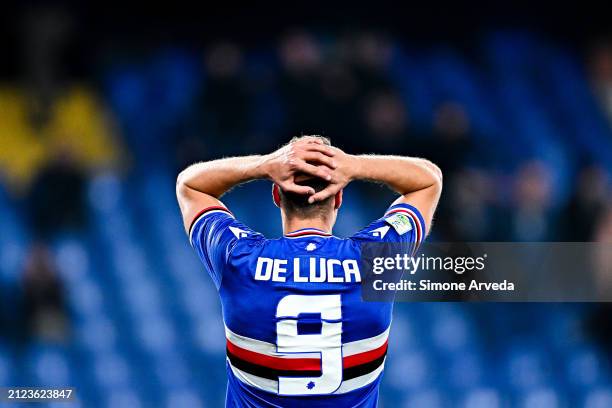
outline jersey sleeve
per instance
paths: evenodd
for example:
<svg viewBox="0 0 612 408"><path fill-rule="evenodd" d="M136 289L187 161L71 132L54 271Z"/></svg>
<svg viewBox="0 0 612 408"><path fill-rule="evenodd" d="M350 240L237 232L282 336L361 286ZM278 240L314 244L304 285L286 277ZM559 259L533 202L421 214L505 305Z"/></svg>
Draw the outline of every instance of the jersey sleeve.
<svg viewBox="0 0 612 408"><path fill-rule="evenodd" d="M218 290L221 282L224 270L226 270L230 254L240 239L258 238L263 236L235 219L233 215L227 208L220 206L205 208L195 218L190 227L189 236L191 244L194 248L200 259L207 269Z"/></svg>
<svg viewBox="0 0 612 408"><path fill-rule="evenodd" d="M364 242L379 242L398 243L405 244L411 253L414 254L426 235L426 228L424 218L416 207L404 203L391 206L382 217L376 220L353 236L352 239Z"/></svg>

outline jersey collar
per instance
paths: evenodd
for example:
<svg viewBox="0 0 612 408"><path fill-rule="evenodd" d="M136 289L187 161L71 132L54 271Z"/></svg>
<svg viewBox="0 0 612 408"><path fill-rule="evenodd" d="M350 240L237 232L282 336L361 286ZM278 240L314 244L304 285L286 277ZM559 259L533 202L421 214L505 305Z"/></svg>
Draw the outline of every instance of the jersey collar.
<svg viewBox="0 0 612 408"><path fill-rule="evenodd" d="M287 233L284 236L287 238L297 238L313 236L322 237L330 237L333 235L322 230L315 228L303 228L298 230Z"/></svg>

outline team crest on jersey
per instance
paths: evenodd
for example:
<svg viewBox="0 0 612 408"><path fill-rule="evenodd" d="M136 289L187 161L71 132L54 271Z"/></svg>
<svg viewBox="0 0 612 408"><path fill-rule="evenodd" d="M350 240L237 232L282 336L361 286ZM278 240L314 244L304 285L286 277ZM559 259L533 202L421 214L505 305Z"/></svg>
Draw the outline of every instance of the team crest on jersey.
<svg viewBox="0 0 612 408"><path fill-rule="evenodd" d="M384 219L388 224L396 230L399 235L402 235L412 230L412 225L408 216L400 213L396 213Z"/></svg>

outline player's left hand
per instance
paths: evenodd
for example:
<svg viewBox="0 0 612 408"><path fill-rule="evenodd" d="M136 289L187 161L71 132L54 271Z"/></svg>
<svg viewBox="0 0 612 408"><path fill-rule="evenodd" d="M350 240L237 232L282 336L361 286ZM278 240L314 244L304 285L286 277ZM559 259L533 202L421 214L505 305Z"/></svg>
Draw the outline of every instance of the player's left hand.
<svg viewBox="0 0 612 408"><path fill-rule="evenodd" d="M309 203L314 203L318 201L322 201L337 194L342 189L351 182L355 173L354 168L356 165L355 157L344 152L340 149L336 147L330 147L335 167L331 173L331 177L329 186L309 197Z"/></svg>

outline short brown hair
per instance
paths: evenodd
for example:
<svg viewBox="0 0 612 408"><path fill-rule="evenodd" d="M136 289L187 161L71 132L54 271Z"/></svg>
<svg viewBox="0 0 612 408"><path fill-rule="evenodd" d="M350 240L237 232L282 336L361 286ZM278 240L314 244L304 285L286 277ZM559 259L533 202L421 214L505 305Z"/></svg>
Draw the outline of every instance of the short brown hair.
<svg viewBox="0 0 612 408"><path fill-rule="evenodd" d="M303 218L311 218L324 214L330 202L335 197L330 197L324 200L312 204L308 202L309 195L299 194L291 192L285 192L279 189L281 198L281 205L288 214L294 214ZM317 192L321 191L329 186L329 182L317 177L304 175L302 180L296 182L296 184L312 187ZM316 138L320 140L326 145L331 146L331 142L329 138L318 135L304 135L293 137L289 142L289 144L305 138Z"/></svg>
<svg viewBox="0 0 612 408"><path fill-rule="evenodd" d="M331 142L329 138L319 135L303 135L301 136L295 136L287 143L290 144L296 142L305 138L315 138L321 141L322 141L322 143L326 145L331 146Z"/></svg>

